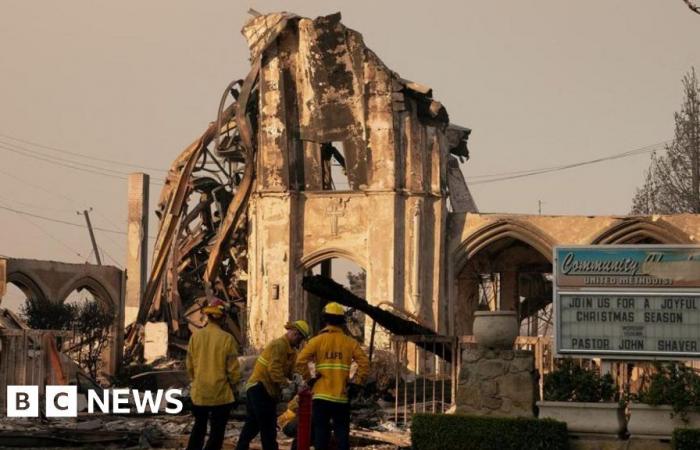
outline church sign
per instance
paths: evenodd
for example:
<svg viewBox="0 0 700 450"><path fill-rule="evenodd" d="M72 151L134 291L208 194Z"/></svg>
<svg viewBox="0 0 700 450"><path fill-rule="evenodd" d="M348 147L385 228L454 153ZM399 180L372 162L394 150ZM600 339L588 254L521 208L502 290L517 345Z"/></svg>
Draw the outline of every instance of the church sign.
<svg viewBox="0 0 700 450"><path fill-rule="evenodd" d="M556 350L559 355L584 355L614 358L652 359L657 358L700 358L700 246L677 246L659 245L619 246L607 245L603 246L582 246L556 247L554 251L554 303L556 326Z"/></svg>

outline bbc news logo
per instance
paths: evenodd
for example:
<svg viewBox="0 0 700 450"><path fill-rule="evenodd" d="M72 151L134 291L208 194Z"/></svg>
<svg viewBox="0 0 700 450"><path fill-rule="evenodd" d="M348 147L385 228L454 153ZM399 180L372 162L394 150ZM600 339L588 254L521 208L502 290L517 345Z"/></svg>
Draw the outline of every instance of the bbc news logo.
<svg viewBox="0 0 700 450"><path fill-rule="evenodd" d="M168 414L179 414L183 408L181 389L173 389L150 391L142 391L123 389L105 389L100 393L94 390L89 390L86 397L88 414L97 413L126 414L135 412L140 414L164 412ZM78 417L78 397L77 386L47 385L45 389L45 417ZM8 385L7 390L7 417L39 417L39 407L40 399L38 386L30 385ZM163 402L165 407L161 409Z"/></svg>

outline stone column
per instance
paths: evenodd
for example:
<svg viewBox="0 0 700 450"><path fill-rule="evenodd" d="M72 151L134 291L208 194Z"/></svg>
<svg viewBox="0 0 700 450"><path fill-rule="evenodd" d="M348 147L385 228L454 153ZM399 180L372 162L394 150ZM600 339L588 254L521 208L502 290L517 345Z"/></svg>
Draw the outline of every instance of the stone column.
<svg viewBox="0 0 700 450"><path fill-rule="evenodd" d="M457 296L454 311L455 316L454 327L454 334L458 336L472 335L473 331L474 312L477 310L479 301L479 287L477 279L469 276L460 276L457 280Z"/></svg>
<svg viewBox="0 0 700 450"><path fill-rule="evenodd" d="M142 173L131 173L128 180L128 215L127 238L127 257L126 266L127 274L125 303L124 326L134 322L138 313L147 278L148 225L149 183L149 175Z"/></svg>
<svg viewBox="0 0 700 450"><path fill-rule="evenodd" d="M369 222L369 227L367 238L366 299L373 305L386 301L403 308L403 303L400 298L403 292L397 290L396 276L397 258L395 218L397 207L395 194L370 194L368 199L369 211L381 211L383 214L373 214ZM378 326L375 331L375 347L384 350L389 348L390 335ZM365 335L370 337L372 321L368 319L365 323Z"/></svg>
<svg viewBox="0 0 700 450"><path fill-rule="evenodd" d="M295 223L291 217L295 208L291 194L270 192L254 196L251 203L255 215L249 241L255 243L250 248L247 312L248 342L252 348L261 349L269 341L284 332L283 326L290 318L290 311L294 297L292 282L294 273L295 247L291 238Z"/></svg>

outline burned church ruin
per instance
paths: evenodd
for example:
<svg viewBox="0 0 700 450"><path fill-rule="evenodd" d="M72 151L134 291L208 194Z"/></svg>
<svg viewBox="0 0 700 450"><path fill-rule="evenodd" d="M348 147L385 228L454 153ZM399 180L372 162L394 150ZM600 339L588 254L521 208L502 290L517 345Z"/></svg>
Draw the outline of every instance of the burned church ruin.
<svg viewBox="0 0 700 450"><path fill-rule="evenodd" d="M147 322L161 323L170 337L170 348L184 349L191 328L201 325L200 309L208 292L227 300L232 306L230 327L242 345L256 349L278 333L289 318L317 319L320 303L302 289L302 278L318 265L327 276L331 259L340 258L353 262L366 272L365 297L370 301L444 335L470 335L474 311L480 308L517 310L530 335L550 333L552 250L557 244L670 243L696 243L700 232L697 217L686 215L642 217L535 216L479 213L459 166L469 158L467 145L470 129L451 123L446 108L433 97L432 88L405 79L388 68L364 43L361 34L342 25L339 13L311 20L286 12L251 17L242 30L251 51L251 70L244 79L234 81L224 90L216 120L172 163L156 214L161 219L151 268L141 301L126 304L136 318L127 335L127 354L140 354ZM134 233L130 249L143 245L143 234Z"/></svg>
<svg viewBox="0 0 700 450"><path fill-rule="evenodd" d="M186 343L187 325L199 323L199 310L208 289L235 305L237 321L232 324L239 340L257 347L280 331L276 328L291 317L312 318L319 304L306 301L300 282L311 267L335 257L345 257L366 270L366 296L376 302L387 302L421 317L434 327L441 313L437 299L443 297L444 264L443 260L447 214L453 208L471 212L476 209L457 166L469 156L466 144L470 129L450 124L447 111L426 86L401 78L366 47L360 34L343 26L339 13L313 20L284 13L256 16L242 28L251 50L252 69L245 79L232 82L222 97L218 119L173 162L159 202L160 226L151 270L135 329L150 321L166 321L171 335Z"/></svg>

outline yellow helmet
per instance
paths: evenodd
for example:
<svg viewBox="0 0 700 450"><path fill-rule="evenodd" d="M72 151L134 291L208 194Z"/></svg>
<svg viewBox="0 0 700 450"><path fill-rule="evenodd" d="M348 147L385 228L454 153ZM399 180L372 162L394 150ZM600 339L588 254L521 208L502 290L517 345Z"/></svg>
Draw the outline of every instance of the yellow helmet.
<svg viewBox="0 0 700 450"><path fill-rule="evenodd" d="M345 312L343 307L339 304L335 302L328 302L323 309L323 313L328 315L343 316Z"/></svg>
<svg viewBox="0 0 700 450"><path fill-rule="evenodd" d="M219 318L223 317L226 307L226 303L222 300L218 298L214 297L209 303L206 307L202 308L202 312L207 315L215 318Z"/></svg>
<svg viewBox="0 0 700 450"><path fill-rule="evenodd" d="M293 322L289 322L285 325L285 329L294 329L298 331L302 334L305 339L309 338L311 333L310 328L307 322L303 320L298 320Z"/></svg>

